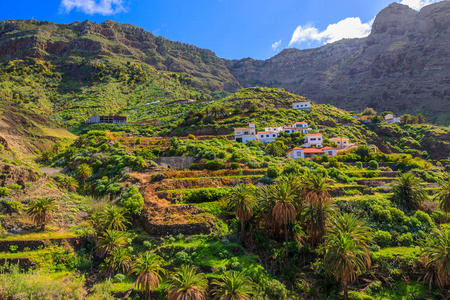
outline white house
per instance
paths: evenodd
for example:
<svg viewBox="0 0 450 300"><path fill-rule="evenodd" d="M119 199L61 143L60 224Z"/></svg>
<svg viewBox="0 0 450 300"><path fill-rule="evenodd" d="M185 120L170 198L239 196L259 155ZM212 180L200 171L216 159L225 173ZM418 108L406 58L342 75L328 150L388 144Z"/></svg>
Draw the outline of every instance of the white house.
<svg viewBox="0 0 450 300"><path fill-rule="evenodd" d="M287 127L282 127L281 131L282 131L289 134L296 132L300 132L303 134L307 134L309 129L308 127L308 123L306 122L297 122L292 125L293 126Z"/></svg>
<svg viewBox="0 0 450 300"><path fill-rule="evenodd" d="M262 131L257 133L257 140L260 142L266 143L270 143L274 141L278 137L278 133L275 131Z"/></svg>
<svg viewBox="0 0 450 300"><path fill-rule="evenodd" d="M294 109L307 110L311 109L311 103L309 102L296 102L298 103L293 103L293 104L292 108Z"/></svg>
<svg viewBox="0 0 450 300"><path fill-rule="evenodd" d="M281 127L265 127L265 131L272 131L278 133L280 133L281 132L283 127L279 126Z"/></svg>
<svg viewBox="0 0 450 300"><path fill-rule="evenodd" d="M304 138L305 140L305 144L302 146L307 147L311 147L322 148L323 138L322 134L318 133L313 133L315 134L306 134Z"/></svg>
<svg viewBox="0 0 450 300"><path fill-rule="evenodd" d="M391 123L400 124L400 117L396 117L395 115L391 114L387 114L384 118L387 123Z"/></svg>
<svg viewBox="0 0 450 300"><path fill-rule="evenodd" d="M235 141L238 142L247 143L248 141L257 140L256 130L255 125L254 123L249 123L249 126L244 128L235 128L234 131L235 137Z"/></svg>
<svg viewBox="0 0 450 300"><path fill-rule="evenodd" d="M315 155L320 156L326 154L329 156L333 156L337 155L337 149L332 147L326 147L318 149L319 148L311 148L295 147L288 152L287 157L292 159L307 158L315 156Z"/></svg>

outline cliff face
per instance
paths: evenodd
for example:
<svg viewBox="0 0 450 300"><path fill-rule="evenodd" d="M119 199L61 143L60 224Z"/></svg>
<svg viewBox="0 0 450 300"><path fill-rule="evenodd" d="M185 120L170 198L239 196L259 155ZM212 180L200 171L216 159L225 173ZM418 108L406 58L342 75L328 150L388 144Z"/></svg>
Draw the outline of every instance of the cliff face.
<svg viewBox="0 0 450 300"><path fill-rule="evenodd" d="M375 19L371 34L366 38L360 39L344 40L315 49L302 50L286 49L276 56L264 61L259 61L248 59L228 62L228 67L243 86L261 85L284 88L288 91L303 95L319 103L329 103L348 110L360 110L369 105L379 111L390 110L398 114L424 112L431 122L450 124L450 1L445 1L424 7L419 13L406 6L395 3L381 11Z"/></svg>
<svg viewBox="0 0 450 300"><path fill-rule="evenodd" d="M199 79L212 91L219 90L234 91L240 88L239 84L227 68L223 60L219 59L212 51L179 42L173 42L161 37L156 37L152 34L136 26L109 21L99 24L88 21L69 24L58 24L28 20L10 20L0 22L0 60L9 60L28 57L38 58L48 60L57 65L64 71L72 68L84 59L91 59L104 58L121 61L136 60L147 64L158 70L186 73Z"/></svg>

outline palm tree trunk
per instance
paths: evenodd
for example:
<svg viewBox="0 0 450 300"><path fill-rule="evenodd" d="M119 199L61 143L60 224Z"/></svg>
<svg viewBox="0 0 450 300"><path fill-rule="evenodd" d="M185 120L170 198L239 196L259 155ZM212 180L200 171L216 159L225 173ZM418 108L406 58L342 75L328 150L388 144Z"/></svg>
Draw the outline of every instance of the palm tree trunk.
<svg viewBox="0 0 450 300"><path fill-rule="evenodd" d="M348 286L346 281L343 282L344 295L344 299L347 300L348 300Z"/></svg>
<svg viewBox="0 0 450 300"><path fill-rule="evenodd" d="M137 282L136 280L124 296L123 300L126 300L130 295L137 283Z"/></svg>
<svg viewBox="0 0 450 300"><path fill-rule="evenodd" d="M320 236L320 240L321 242L325 233L324 216L323 210L323 206L322 199L320 199L319 204L319 214L321 230Z"/></svg>
<svg viewBox="0 0 450 300"><path fill-rule="evenodd" d="M245 225L244 220L245 219L241 218L241 238L243 242L245 238Z"/></svg>
<svg viewBox="0 0 450 300"><path fill-rule="evenodd" d="M289 255L288 248L288 238L287 223L284 224L285 237L285 241L286 257L290 256Z"/></svg>
<svg viewBox="0 0 450 300"><path fill-rule="evenodd" d="M45 227L46 227L45 221L41 223L41 231L45 232L43 231L45 231Z"/></svg>

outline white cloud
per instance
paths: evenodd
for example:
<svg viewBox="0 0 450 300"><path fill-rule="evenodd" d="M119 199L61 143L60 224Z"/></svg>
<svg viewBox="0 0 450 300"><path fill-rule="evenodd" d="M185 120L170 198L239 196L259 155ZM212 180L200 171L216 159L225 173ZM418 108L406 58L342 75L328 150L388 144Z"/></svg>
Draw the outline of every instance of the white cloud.
<svg viewBox="0 0 450 300"><path fill-rule="evenodd" d="M402 0L398 2L401 4L403 4L408 6L415 10L419 10L423 7L430 4L436 3L441 1L443 0Z"/></svg>
<svg viewBox="0 0 450 300"><path fill-rule="evenodd" d="M277 51L281 44L281 40L278 41L272 44L272 47L273 51Z"/></svg>
<svg viewBox="0 0 450 300"><path fill-rule="evenodd" d="M363 23L359 17L351 17L340 21L334 24L330 24L324 31L320 31L312 24L307 24L296 28L292 36L289 46L291 46L305 42L318 41L316 42L331 43L346 38L360 38L368 36L371 30L373 19L366 23Z"/></svg>
<svg viewBox="0 0 450 300"><path fill-rule="evenodd" d="M103 15L111 15L122 12L126 12L126 8L125 8L123 0L65 0L61 0L60 11L63 12L68 13L74 9L90 15L98 14Z"/></svg>

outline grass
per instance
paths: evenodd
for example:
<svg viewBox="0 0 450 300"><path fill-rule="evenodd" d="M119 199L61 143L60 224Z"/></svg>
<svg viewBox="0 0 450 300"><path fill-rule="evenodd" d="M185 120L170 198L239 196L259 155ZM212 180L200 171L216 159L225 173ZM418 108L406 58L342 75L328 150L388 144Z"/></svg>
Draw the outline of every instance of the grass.
<svg viewBox="0 0 450 300"><path fill-rule="evenodd" d="M4 234L0 236L0 241L28 241L37 240L56 239L73 238L79 236L75 232L67 231L58 231L56 232L43 232L29 233L13 235L9 234Z"/></svg>
<svg viewBox="0 0 450 300"><path fill-rule="evenodd" d="M418 247L389 247L380 250L376 252L372 252L372 253L375 257L384 256L382 257L392 258L396 256L400 256L411 257L417 258L419 256L420 252L420 248Z"/></svg>

